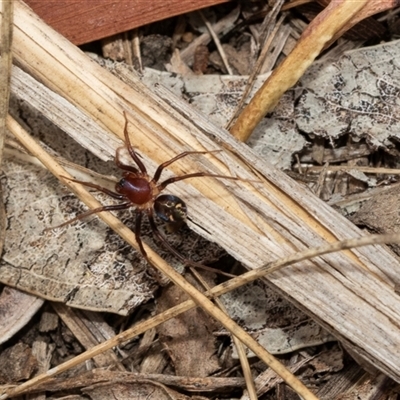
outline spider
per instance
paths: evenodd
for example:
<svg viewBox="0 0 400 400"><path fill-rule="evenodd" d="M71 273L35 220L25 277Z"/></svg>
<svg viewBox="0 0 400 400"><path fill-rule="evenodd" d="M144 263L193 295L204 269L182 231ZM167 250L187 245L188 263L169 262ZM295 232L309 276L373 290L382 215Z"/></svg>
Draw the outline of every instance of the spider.
<svg viewBox="0 0 400 400"><path fill-rule="evenodd" d="M137 167L122 163L119 155L123 147L117 148L115 159L116 166L124 171L122 177L116 185L115 192L96 184L65 177L69 180L97 190L124 202L119 204L103 206L83 213L55 228L59 228L70 224L93 214L105 211L113 211L122 210L134 207L136 216L134 233L140 251L145 260L152 265L144 248L141 238L141 227L143 215L147 215L151 229L156 238L173 254L186 264L191 264L196 267L216 271L215 269L194 262L187 259L171 246L158 228L154 218L155 213L162 220L168 223L179 225L185 221L187 214L186 204L179 197L169 194L161 194L167 186L178 181L199 177L212 177L236 180L243 180L239 178L202 172L191 173L166 179L159 182L163 170L175 161L192 154L203 154L210 153L210 151L186 151L163 163L158 166L152 178L148 175L147 169L132 146L128 132L128 120L124 111L125 124L124 129L125 145L130 155Z"/></svg>

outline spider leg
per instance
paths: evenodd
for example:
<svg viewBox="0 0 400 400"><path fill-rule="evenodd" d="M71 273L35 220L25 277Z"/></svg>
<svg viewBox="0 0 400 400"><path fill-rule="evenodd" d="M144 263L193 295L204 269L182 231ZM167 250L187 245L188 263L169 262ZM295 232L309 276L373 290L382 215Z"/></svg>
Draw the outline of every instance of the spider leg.
<svg viewBox="0 0 400 400"><path fill-rule="evenodd" d="M199 172L195 173L192 173L181 176L174 177L167 179L159 184L158 187L162 191L166 186L178 181L196 177L210 177L228 179L232 180L247 181L246 179L241 179L243 178L229 176L214 174L212 174L204 172Z"/></svg>
<svg viewBox="0 0 400 400"><path fill-rule="evenodd" d="M234 275L226 273L214 268L206 266L202 264L194 262L186 258L174 248L170 244L165 237L158 228L155 222L152 209L147 210L147 214L150 224L153 233L169 252L176 256L180 260L186 265L189 265L193 267L203 269L230 277L235 277Z"/></svg>
<svg viewBox="0 0 400 400"><path fill-rule="evenodd" d="M135 238L138 245L140 251L142 255L145 260L152 268L148 270L151 276L155 278L161 286L166 285L162 281L161 275L157 269L150 260L146 251L145 251L141 237L141 226L143 214L143 211L139 210L137 210L135 224Z"/></svg>
<svg viewBox="0 0 400 400"><path fill-rule="evenodd" d="M45 229L44 232L46 232L50 230L63 227L71 224L77 221L96 213L107 211L113 211L126 209L132 206L132 202L127 202L129 203L125 203L114 205L104 206L89 210L57 226Z"/></svg>
<svg viewBox="0 0 400 400"><path fill-rule="evenodd" d="M62 176L64 178L70 181L78 183L83 185L89 187L93 188L110 196L116 199L122 200L126 198L125 195L120 194L112 191L96 184L89 182L82 181Z"/></svg>
<svg viewBox="0 0 400 400"><path fill-rule="evenodd" d="M128 132L127 128L128 126L128 121L126 112L124 111L125 122L124 133L126 145L130 155L135 162L138 166L142 174L147 175L147 170L145 166L135 151L131 143Z"/></svg>
<svg viewBox="0 0 400 400"><path fill-rule="evenodd" d="M143 243L141 239L141 225L142 221L143 213L141 210L137 210L136 214L135 225L135 229L134 234L135 232L135 238L138 245L140 251L142 255L149 264L152 265L152 264L148 257L147 253L144 248Z"/></svg>
<svg viewBox="0 0 400 400"><path fill-rule="evenodd" d="M153 182L157 182L159 179L164 168L165 168L174 162L188 155L195 154L204 154L211 153L220 152L220 150L215 150L217 151L187 151L180 154L170 160L160 164L155 173L153 178Z"/></svg>
<svg viewBox="0 0 400 400"><path fill-rule="evenodd" d="M116 151L115 162L116 166L121 169L124 170L128 171L135 174L135 175L139 175L140 174L139 170L135 167L130 165L127 165L121 162L119 157L120 151L125 147L118 147Z"/></svg>

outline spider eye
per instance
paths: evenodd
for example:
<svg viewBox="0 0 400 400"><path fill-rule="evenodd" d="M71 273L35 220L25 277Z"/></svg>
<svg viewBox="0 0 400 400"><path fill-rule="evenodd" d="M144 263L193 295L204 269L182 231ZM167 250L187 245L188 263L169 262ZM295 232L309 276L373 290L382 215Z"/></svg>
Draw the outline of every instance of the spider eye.
<svg viewBox="0 0 400 400"><path fill-rule="evenodd" d="M125 185L126 180L123 177L118 183L117 181L115 188L116 186L116 190L119 194L121 191L121 189L123 189Z"/></svg>
<svg viewBox="0 0 400 400"><path fill-rule="evenodd" d="M155 200L154 205L154 210L158 217L162 219L163 221L171 223L176 223L183 222L187 215L187 209L186 205L179 197L171 195L161 195Z"/></svg>

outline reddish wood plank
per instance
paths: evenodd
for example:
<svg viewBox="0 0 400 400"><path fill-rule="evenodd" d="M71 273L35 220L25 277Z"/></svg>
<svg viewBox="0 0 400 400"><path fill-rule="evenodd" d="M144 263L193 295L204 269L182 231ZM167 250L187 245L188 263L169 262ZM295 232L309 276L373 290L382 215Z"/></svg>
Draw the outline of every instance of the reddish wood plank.
<svg viewBox="0 0 400 400"><path fill-rule="evenodd" d="M75 44L81 44L86 43L132 29L149 23L228 1L229 0L202 0L201 2L192 0L171 0L167 1L155 0L126 0L122 1L108 0L79 0L59 1L25 0L28 5L47 23Z"/></svg>

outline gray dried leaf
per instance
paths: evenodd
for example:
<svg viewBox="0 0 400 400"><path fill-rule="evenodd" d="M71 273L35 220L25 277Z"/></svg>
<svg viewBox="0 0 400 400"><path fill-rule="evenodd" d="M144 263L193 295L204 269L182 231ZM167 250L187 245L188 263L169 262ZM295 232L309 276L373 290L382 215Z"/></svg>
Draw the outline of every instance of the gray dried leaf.
<svg viewBox="0 0 400 400"><path fill-rule="evenodd" d="M25 326L42 306L44 301L39 298L9 287L5 287L2 291L0 297L0 344L4 343L12 337L17 332Z"/></svg>
<svg viewBox="0 0 400 400"><path fill-rule="evenodd" d="M144 279L145 266L140 255L130 248L95 217L88 223L81 222L58 230L44 232L45 228L58 225L84 210L73 194L66 192L51 174L41 168L19 164L8 159L4 165L3 179L7 214L7 229L3 257L0 264L0 279L3 283L54 301L61 301L69 305L81 308L126 314L135 307L153 296L148 279Z"/></svg>
<svg viewBox="0 0 400 400"><path fill-rule="evenodd" d="M0 356L0 383L13 383L24 380L29 379L38 367L38 362L32 353L32 349L26 344L20 342L4 350Z"/></svg>
<svg viewBox="0 0 400 400"><path fill-rule="evenodd" d="M235 319L256 337L258 342L264 346L267 350L273 354L285 354L303 348L318 345L336 339L299 310L278 295L262 282L255 282L242 287L221 297L231 317ZM237 357L236 350L233 348L233 357ZM250 351L248 357L255 356Z"/></svg>
<svg viewBox="0 0 400 400"><path fill-rule="evenodd" d="M334 139L343 134L350 132L353 137L366 137L374 146L392 146L399 138L400 124L398 115L400 110L399 91L400 93L399 42L394 41L389 43L347 52L334 63L330 60L313 64L301 80L303 92L296 110L296 121L298 128L307 133Z"/></svg>
<svg viewBox="0 0 400 400"><path fill-rule="evenodd" d="M179 376L188 376L205 377L211 375L221 368L216 353L216 341L213 331L217 328L218 324L207 314L201 308L195 308L165 322L157 327L159 339L173 362L176 374ZM157 302L157 312L161 313L185 301L189 298L183 291L176 286L172 285L165 288ZM188 274L187 278L189 282L200 290L200 285L192 278Z"/></svg>

